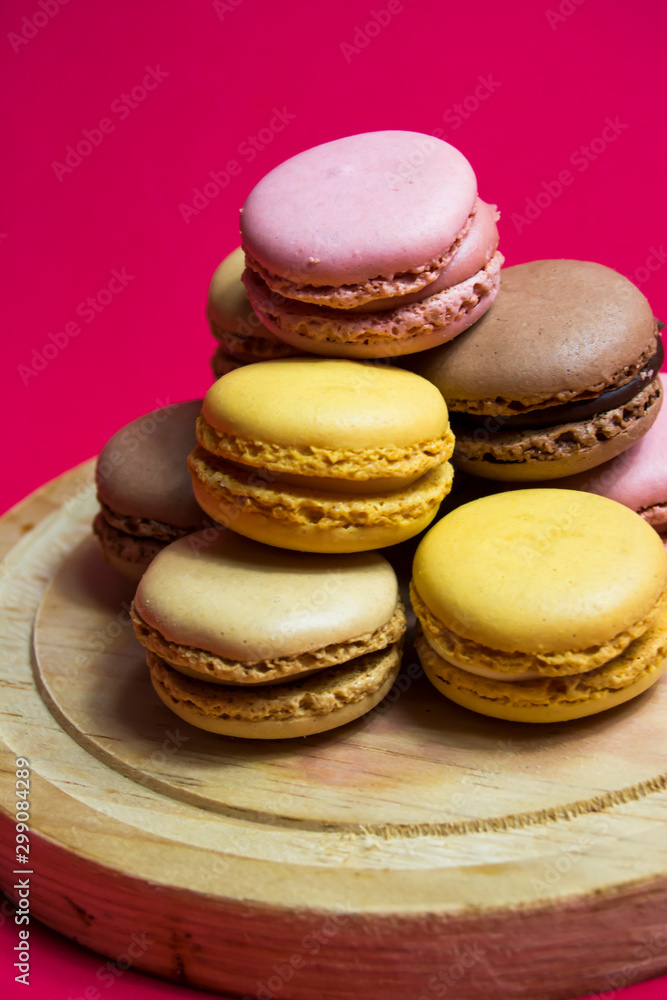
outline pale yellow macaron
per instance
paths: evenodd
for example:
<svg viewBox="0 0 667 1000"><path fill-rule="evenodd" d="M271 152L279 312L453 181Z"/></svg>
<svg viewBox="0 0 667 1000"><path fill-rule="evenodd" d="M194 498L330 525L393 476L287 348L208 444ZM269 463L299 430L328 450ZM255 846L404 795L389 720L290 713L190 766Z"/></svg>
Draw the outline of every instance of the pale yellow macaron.
<svg viewBox="0 0 667 1000"><path fill-rule="evenodd" d="M411 598L421 629L416 646L427 676L442 693L461 705L492 717L525 722L559 722L594 714L629 700L654 684L667 666L667 555L658 534L637 514L612 500L594 494L558 489L527 489L488 496L466 504L444 517L423 539L414 558Z"/></svg>
<svg viewBox="0 0 667 1000"><path fill-rule="evenodd" d="M212 334L219 343L211 360L211 367L216 378L240 366L259 361L291 356L301 353L297 349L283 342L260 321L249 301L241 277L245 267L244 253L240 247L226 257L215 270L209 286L206 314Z"/></svg>
<svg viewBox="0 0 667 1000"><path fill-rule="evenodd" d="M155 559L140 582L131 611L136 635L145 648L155 690L164 703L181 718L203 729L227 735L257 738L277 738L308 735L334 728L361 716L375 706L391 687L399 669L406 622L395 574L388 562L376 553L330 556L295 553L258 544L227 530L197 532L169 546Z"/></svg>
<svg viewBox="0 0 667 1000"><path fill-rule="evenodd" d="M197 427L198 446L189 459L196 499L211 517L241 534L274 546L314 552L353 552L385 547L416 535L432 521L452 482L451 456L454 444L443 397L433 385L412 373L388 366L346 360L301 357L255 364L230 372L212 386L205 398Z"/></svg>

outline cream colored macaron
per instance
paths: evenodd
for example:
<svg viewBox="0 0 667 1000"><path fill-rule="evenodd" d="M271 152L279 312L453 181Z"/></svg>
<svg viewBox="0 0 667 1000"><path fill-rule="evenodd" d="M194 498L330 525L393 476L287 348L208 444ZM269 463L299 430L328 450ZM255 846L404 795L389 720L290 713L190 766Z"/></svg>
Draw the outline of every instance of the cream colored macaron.
<svg viewBox="0 0 667 1000"><path fill-rule="evenodd" d="M413 536L428 525L451 486L452 470L449 461L454 443L443 398L433 385L409 372L392 367L337 359L295 358L252 365L229 373L212 386L205 398L197 428L198 447L189 458L195 496L210 516L244 535L275 546L315 552L353 552L388 546Z"/></svg>
<svg viewBox="0 0 667 1000"><path fill-rule="evenodd" d="M153 562L141 581L131 610L136 634L148 651L147 657L157 694L180 716L210 731L257 738L306 734L330 729L363 714L375 705L392 685L400 664L400 651L406 623L396 577L389 563L377 553L330 556L295 553L262 545L228 531L205 531L189 536L166 548Z"/></svg>
<svg viewBox="0 0 667 1000"><path fill-rule="evenodd" d="M422 540L414 560L411 599L423 632L416 645L429 680L452 700L489 716L525 722L557 722L593 714L628 700L656 682L667 665L667 559L659 536L633 511L599 495L556 489L536 489L497 494L468 503L444 517Z"/></svg>

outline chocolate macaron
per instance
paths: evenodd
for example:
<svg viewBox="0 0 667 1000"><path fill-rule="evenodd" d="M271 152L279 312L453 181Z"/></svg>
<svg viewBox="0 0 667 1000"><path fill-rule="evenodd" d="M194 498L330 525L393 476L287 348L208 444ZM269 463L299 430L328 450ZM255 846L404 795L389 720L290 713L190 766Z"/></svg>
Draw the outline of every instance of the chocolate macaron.
<svg viewBox="0 0 667 1000"><path fill-rule="evenodd" d="M211 359L211 367L216 378L240 366L254 362L292 356L300 352L282 341L262 323L254 311L248 299L246 290L241 279L245 266L244 251L239 247L226 257L216 269L212 277L209 287L206 314L211 332L219 343Z"/></svg>
<svg viewBox="0 0 667 1000"><path fill-rule="evenodd" d="M657 377L663 358L657 322L644 295L627 278L600 264L570 260L542 260L503 269L501 290L489 312L456 340L416 359L409 367L437 385L448 404L456 440L454 464L466 472L496 480L532 481L558 478L588 470L622 453L646 433L658 415L662 399L661 383Z"/></svg>
<svg viewBox="0 0 667 1000"><path fill-rule="evenodd" d="M186 457L196 444L195 425L201 406L201 399L160 408L129 423L113 435L101 450L96 467L97 494L101 507L93 526L107 561L126 576L137 581L155 556L169 543L204 526L208 520L194 498Z"/></svg>
<svg viewBox="0 0 667 1000"><path fill-rule="evenodd" d="M335 357L358 358L394 357L435 347L466 329L488 309L497 292L502 256L497 250L496 208L479 200L475 175L465 156L452 146L432 136L406 131L383 131L350 136L320 145L288 159L265 176L250 194L242 210L241 232L247 265L244 279L254 311L279 338L301 351Z"/></svg>
<svg viewBox="0 0 667 1000"><path fill-rule="evenodd" d="M225 735L267 739L310 735L342 725L370 711L390 689L399 669L406 622L395 574L388 562L377 553L329 556L294 553L262 545L225 530L210 536L210 530L185 537L169 546L154 560L141 581L131 610L135 631L145 649L154 687L161 700L181 718L200 728Z"/></svg>

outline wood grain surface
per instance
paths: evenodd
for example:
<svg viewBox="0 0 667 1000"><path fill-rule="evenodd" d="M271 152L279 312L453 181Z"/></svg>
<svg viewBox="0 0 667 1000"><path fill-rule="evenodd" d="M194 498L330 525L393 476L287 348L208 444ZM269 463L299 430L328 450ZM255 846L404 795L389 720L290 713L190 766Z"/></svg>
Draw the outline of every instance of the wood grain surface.
<svg viewBox="0 0 667 1000"><path fill-rule="evenodd" d="M667 682L608 714L558 726L534 727L481 718L449 703L430 687L409 649L396 688L375 711L343 729L291 742L238 741L197 731L169 713L154 694L127 613L133 586L105 565L89 529L95 505L91 462L52 482L1 519L0 628L2 636L0 741L1 877L10 896L14 880L14 758L24 756L31 765L31 912L45 923L112 958L129 951L136 967L185 983L243 996L289 1000L420 1000L438 997L549 1000L608 990L667 971Z"/></svg>

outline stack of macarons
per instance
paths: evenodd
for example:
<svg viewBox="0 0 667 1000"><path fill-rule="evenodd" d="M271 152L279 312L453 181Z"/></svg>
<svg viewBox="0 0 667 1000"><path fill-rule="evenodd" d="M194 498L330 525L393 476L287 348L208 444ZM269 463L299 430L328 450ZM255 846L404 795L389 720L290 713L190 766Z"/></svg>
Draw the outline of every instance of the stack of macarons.
<svg viewBox="0 0 667 1000"><path fill-rule="evenodd" d="M634 494L614 472L617 495L563 479L610 470L641 455L652 465L660 448L661 346L655 319L644 296L626 279L602 265L570 260L538 261L501 270L495 207L479 199L474 171L463 155L445 142L413 132L389 131L352 136L315 147L278 165L253 188L241 213L241 247L222 261L211 281L206 315L219 345L211 362L217 380L191 415L189 498L199 518L209 517L220 527L191 533L202 521L126 508L104 492L100 535L144 521L173 525L174 534L160 538L136 594L132 615L157 695L173 712L194 725L223 735L268 738L317 734L358 718L379 702L397 677L405 623L395 572L375 550L423 538L415 555L411 594L420 629L416 647L430 681L450 698L481 713L516 721L566 721L616 706L651 687L667 663L667 555L651 525L667 525L667 491L654 473ZM453 509L428 531L452 487L453 463L486 497ZM173 448L173 460L185 471L185 449ZM556 489L508 489L545 481Z"/></svg>

